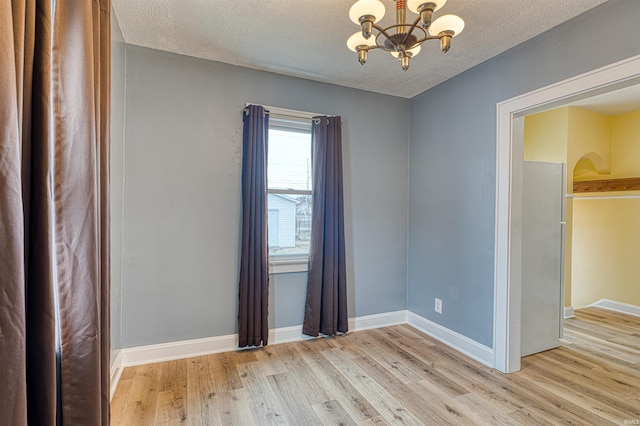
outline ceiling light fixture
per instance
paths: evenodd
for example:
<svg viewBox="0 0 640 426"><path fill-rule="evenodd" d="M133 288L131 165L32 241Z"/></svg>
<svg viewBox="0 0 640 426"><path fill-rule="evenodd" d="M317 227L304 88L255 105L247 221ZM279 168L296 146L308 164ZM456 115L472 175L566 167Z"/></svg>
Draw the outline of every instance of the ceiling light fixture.
<svg viewBox="0 0 640 426"><path fill-rule="evenodd" d="M444 5L447 0L394 0L396 4L396 24L386 27L382 27L376 24L385 16L385 8L381 0L357 0L350 9L349 16L354 23L361 26L361 30L352 35L347 41L348 48L357 53L359 62L364 66L369 51L378 48L389 52L398 60L405 71L409 68L410 58L416 56L420 51L422 43L428 40L440 40L441 50L446 53L450 48L452 38L461 33L464 27L464 21L456 15L443 15L432 22L433 13ZM407 23L407 8L412 12L420 15L411 23Z"/></svg>

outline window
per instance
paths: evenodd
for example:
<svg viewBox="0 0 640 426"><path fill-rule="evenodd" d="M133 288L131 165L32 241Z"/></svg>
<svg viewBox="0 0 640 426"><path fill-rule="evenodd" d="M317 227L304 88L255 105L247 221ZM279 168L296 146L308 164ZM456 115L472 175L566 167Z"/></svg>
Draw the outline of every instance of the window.
<svg viewBox="0 0 640 426"><path fill-rule="evenodd" d="M312 182L311 145L311 118L300 118L281 115L271 112L269 118L268 161L267 170L268 192L268 234L269 256L272 262L306 263L309 252L311 225Z"/></svg>

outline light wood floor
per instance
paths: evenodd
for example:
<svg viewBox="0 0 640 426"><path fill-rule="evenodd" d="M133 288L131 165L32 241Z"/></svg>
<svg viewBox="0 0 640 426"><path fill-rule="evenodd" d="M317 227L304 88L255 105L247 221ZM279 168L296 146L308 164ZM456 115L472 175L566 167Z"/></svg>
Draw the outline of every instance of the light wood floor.
<svg viewBox="0 0 640 426"><path fill-rule="evenodd" d="M576 311L577 318L566 321L564 342L560 348L524 358L521 372L505 375L475 362L407 325L350 333L346 336L269 346L262 349L212 355L129 368L125 369L112 402L112 425L188 424L193 425L300 425L411 424L418 425L467 424L471 425L532 424L576 424L580 425L637 424L640 420L640 318L594 308Z"/></svg>

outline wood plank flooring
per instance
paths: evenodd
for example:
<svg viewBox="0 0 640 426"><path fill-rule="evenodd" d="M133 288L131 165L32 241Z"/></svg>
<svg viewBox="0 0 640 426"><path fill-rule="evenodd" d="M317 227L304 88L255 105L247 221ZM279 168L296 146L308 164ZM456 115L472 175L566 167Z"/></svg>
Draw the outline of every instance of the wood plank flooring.
<svg viewBox="0 0 640 426"><path fill-rule="evenodd" d="M560 348L523 358L521 372L505 375L482 365L406 325L350 333L345 336L269 346L265 348L125 368L111 404L113 425L364 425L381 424L442 425L446 424L481 425L563 425L640 424L640 318L595 308L576 310L576 318L565 322L565 337Z"/></svg>

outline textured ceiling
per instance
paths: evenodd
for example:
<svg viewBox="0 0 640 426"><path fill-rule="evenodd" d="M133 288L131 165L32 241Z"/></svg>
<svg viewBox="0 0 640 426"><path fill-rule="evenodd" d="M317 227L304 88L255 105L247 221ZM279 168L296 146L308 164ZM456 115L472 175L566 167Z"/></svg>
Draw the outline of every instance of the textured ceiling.
<svg viewBox="0 0 640 426"><path fill-rule="evenodd" d="M640 84L594 96L570 103L566 106L576 106L598 112L607 115L616 115L640 110Z"/></svg>
<svg viewBox="0 0 640 426"><path fill-rule="evenodd" d="M465 20L465 30L452 40L452 49L446 54L441 53L437 41L425 42L421 53L411 61L411 68L404 73L399 64L388 53L378 50L370 52L367 64L362 66L357 62L356 54L346 48L346 39L360 28L349 20L348 13L353 1L342 0L111 0L126 43L207 59L402 97L411 97L504 51L602 3L607 0L450 0L434 17L450 13L457 14ZM383 0L387 11L381 25L393 24L395 2Z"/></svg>

